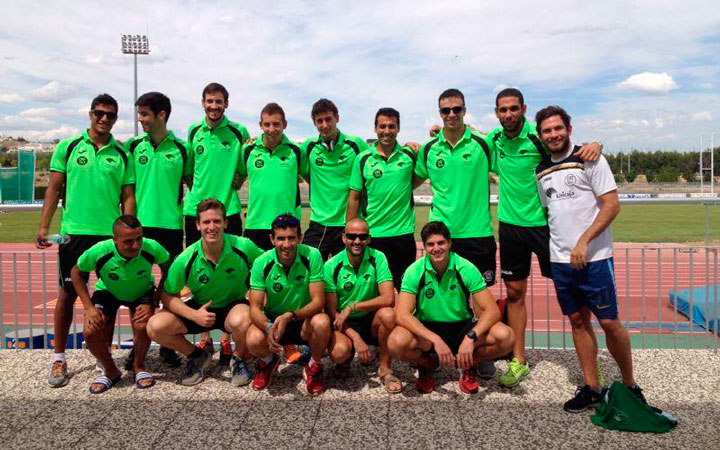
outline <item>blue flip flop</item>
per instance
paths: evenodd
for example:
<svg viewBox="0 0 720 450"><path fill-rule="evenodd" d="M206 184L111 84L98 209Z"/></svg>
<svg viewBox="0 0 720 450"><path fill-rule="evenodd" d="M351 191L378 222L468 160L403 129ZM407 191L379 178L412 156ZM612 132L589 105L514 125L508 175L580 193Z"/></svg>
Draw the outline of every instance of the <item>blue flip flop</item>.
<svg viewBox="0 0 720 450"><path fill-rule="evenodd" d="M101 394L105 392L111 388L116 384L121 381L122 376L118 376L115 380L111 379L104 375L100 375L91 384L89 391L92 394ZM93 390L92 386L98 384L104 386L99 390Z"/></svg>
<svg viewBox="0 0 720 450"><path fill-rule="evenodd" d="M146 389L151 387L155 385L155 380L152 374L145 371L139 371L134 375L135 385L137 389ZM150 384L145 385L139 382L147 379L153 380Z"/></svg>

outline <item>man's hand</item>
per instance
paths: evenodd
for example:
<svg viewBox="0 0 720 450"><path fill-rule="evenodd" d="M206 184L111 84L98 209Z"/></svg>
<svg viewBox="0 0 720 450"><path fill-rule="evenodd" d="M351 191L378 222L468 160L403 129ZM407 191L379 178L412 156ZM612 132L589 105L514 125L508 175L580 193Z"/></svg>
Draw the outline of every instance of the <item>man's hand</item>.
<svg viewBox="0 0 720 450"><path fill-rule="evenodd" d="M106 321L105 315L97 307L93 306L90 308L85 310L85 314L89 324L94 330L98 330L102 328Z"/></svg>
<svg viewBox="0 0 720 450"><path fill-rule="evenodd" d="M421 147L421 144L414 141L409 141L404 145L409 148L414 152L417 153Z"/></svg>
<svg viewBox="0 0 720 450"><path fill-rule="evenodd" d="M471 368L473 364L474 344L473 340L466 336L463 340L459 348L457 356L457 364L460 369L465 370Z"/></svg>
<svg viewBox="0 0 720 450"><path fill-rule="evenodd" d="M37 233L36 236L35 244L36 248L41 249L45 249L51 246L53 244L47 241L47 229L43 228L39 228Z"/></svg>
<svg viewBox="0 0 720 450"><path fill-rule="evenodd" d="M232 186L231 184L232 189L236 190L240 188L241 176L236 172L233 177Z"/></svg>
<svg viewBox="0 0 720 450"><path fill-rule="evenodd" d="M133 323L147 322L154 312L154 308L150 305L145 304L139 305L136 309L134 314L131 319Z"/></svg>
<svg viewBox="0 0 720 450"><path fill-rule="evenodd" d="M363 364L368 364L371 360L371 354L368 346L361 338L353 339L353 344L355 348L358 358L359 362Z"/></svg>
<svg viewBox="0 0 720 450"><path fill-rule="evenodd" d="M350 308L346 307L343 311L337 314L333 325L335 330L342 332L343 330L344 325L351 313Z"/></svg>
<svg viewBox="0 0 720 450"><path fill-rule="evenodd" d="M433 344L435 351L438 356L440 365L444 368L448 369L453 367L455 363L455 359L450 349L447 345L442 339L438 338L436 342L433 342Z"/></svg>
<svg viewBox="0 0 720 450"><path fill-rule="evenodd" d="M579 157L584 161L593 162L598 160L602 153L602 145L598 142L591 142L593 143L584 144L578 152L577 155Z"/></svg>
<svg viewBox="0 0 720 450"><path fill-rule="evenodd" d="M276 318L268 334L268 343L270 351L274 353L280 353L282 350L282 346L278 343L284 334L288 323L292 315L284 314Z"/></svg>
<svg viewBox="0 0 720 450"><path fill-rule="evenodd" d="M586 267L587 244L582 237L580 238L575 246L571 252L570 257L570 264L572 268L577 270L582 269Z"/></svg>
<svg viewBox="0 0 720 450"><path fill-rule="evenodd" d="M212 300L205 304L195 311L195 316L192 320L199 325L206 328L210 328L215 322L216 318L216 314L208 311L208 309L212 303Z"/></svg>

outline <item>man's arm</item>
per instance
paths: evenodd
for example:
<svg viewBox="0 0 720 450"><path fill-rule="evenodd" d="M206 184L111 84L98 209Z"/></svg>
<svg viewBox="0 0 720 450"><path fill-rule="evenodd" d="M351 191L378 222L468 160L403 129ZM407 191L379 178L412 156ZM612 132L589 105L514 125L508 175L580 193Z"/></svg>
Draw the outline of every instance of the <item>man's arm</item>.
<svg viewBox="0 0 720 450"><path fill-rule="evenodd" d="M46 241L48 230L53 217L56 211L60 196L61 191L66 179L65 173L52 171L51 170L50 175L49 183L45 193L40 221L36 237L35 246L41 250L48 247L52 244Z"/></svg>
<svg viewBox="0 0 720 450"><path fill-rule="evenodd" d="M75 289L82 302L86 317L90 325L98 329L104 326L105 322L105 317L103 313L95 307L91 300L87 285L83 277L87 276L88 272L83 272L76 266L74 266L71 271L71 277L74 289Z"/></svg>
<svg viewBox="0 0 720 450"><path fill-rule="evenodd" d="M154 297L156 302L159 302L161 298L161 293L163 292L163 288L168 275L169 265L169 261L158 265L161 271L161 276L156 289Z"/></svg>
<svg viewBox="0 0 720 450"><path fill-rule="evenodd" d="M409 330L412 334L432 343L433 347L439 358L440 363L445 367L451 367L454 363L454 356L447 345L442 338L428 329L413 315L416 305L416 295L406 292L400 292L397 303L396 310L396 321L398 325Z"/></svg>
<svg viewBox="0 0 720 450"><path fill-rule="evenodd" d="M249 293L250 314L250 318L253 325L263 332L267 332L267 326L269 321L263 310L265 303L265 291L251 289Z"/></svg>
<svg viewBox="0 0 720 450"><path fill-rule="evenodd" d="M490 290L486 288L472 294L473 309L478 318L478 320L473 328L478 336L478 341L484 342L488 332L492 326L499 322L501 318L500 311Z"/></svg>
<svg viewBox="0 0 720 450"><path fill-rule="evenodd" d="M123 214L136 215L136 201L135 194L134 185L131 184L127 185L123 185L121 193L121 201L122 209Z"/></svg>
<svg viewBox="0 0 720 450"><path fill-rule="evenodd" d="M577 242L570 255L570 263L573 268L578 269L583 269L586 265L587 247L591 241L602 233L612 222L619 213L620 208L617 191L613 190L597 197L600 203L600 210L591 225L580 237Z"/></svg>
<svg viewBox="0 0 720 450"><path fill-rule="evenodd" d="M596 141L584 144L583 144L581 148L576 155L585 161L589 162L593 162L598 160L602 153L603 147L603 143Z"/></svg>
<svg viewBox="0 0 720 450"><path fill-rule="evenodd" d="M394 304L394 290L392 281L386 281L378 284L378 296L364 301L350 304L340 313L337 312L337 295L334 293L326 293L328 305L328 311L333 322L337 330L344 330L346 321L354 311L371 312L376 311L384 307L392 307Z"/></svg>
<svg viewBox="0 0 720 450"><path fill-rule="evenodd" d="M162 289L161 297L161 301L165 309L177 315L192 321L204 327L209 327L213 325L215 321L215 313L208 312L207 309L213 303L211 301L203 305L200 309L196 310L187 306L178 296L170 294L166 291Z"/></svg>
<svg viewBox="0 0 720 450"><path fill-rule="evenodd" d="M360 200L360 192L350 189L349 192L348 203L346 215L346 221L350 221L350 220L358 217L359 206Z"/></svg>
<svg viewBox="0 0 720 450"><path fill-rule="evenodd" d="M425 180L421 178L416 175L413 175L412 180L412 186L413 190L415 189L424 183Z"/></svg>

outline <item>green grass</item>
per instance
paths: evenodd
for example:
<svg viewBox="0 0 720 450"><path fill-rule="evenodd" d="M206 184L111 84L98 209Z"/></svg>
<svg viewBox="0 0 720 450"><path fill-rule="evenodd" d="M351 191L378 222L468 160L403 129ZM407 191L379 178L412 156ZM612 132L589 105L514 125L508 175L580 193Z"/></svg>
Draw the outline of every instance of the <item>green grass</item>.
<svg viewBox="0 0 720 450"><path fill-rule="evenodd" d="M613 234L615 242L705 242L705 205L623 205L620 214L613 224ZM33 242L40 216L40 211L0 213L0 243L23 242ZM720 242L720 207L711 205L709 209L710 215L710 241ZM419 241L419 231L427 220L429 207L421 206L416 208L416 237ZM309 221L309 208L303 208L302 225L305 230ZM496 207L492 207L493 228L497 234ZM58 229L59 221L59 214L57 214L51 228L51 233Z"/></svg>

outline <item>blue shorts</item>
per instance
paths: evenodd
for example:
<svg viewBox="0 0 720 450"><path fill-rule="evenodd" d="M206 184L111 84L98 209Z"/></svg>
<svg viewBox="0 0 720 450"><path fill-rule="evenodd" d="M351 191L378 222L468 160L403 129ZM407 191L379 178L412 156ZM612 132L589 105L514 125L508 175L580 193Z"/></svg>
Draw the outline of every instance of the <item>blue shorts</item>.
<svg viewBox="0 0 720 450"><path fill-rule="evenodd" d="M586 306L598 319L618 319L617 296L614 275L613 257L597 261L589 262L585 268L580 270L573 269L569 263L551 263L552 275L559 304L564 315L571 315Z"/></svg>

